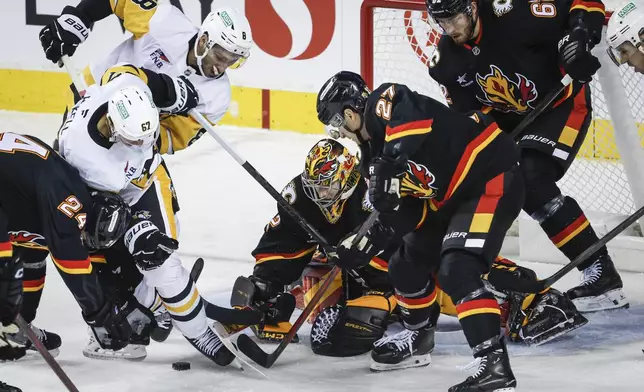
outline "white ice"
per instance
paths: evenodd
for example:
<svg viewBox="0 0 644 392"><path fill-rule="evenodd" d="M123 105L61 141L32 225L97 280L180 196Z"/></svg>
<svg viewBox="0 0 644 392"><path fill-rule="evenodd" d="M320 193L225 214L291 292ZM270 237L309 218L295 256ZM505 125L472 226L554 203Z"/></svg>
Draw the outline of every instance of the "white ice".
<svg viewBox="0 0 644 392"><path fill-rule="evenodd" d="M300 333L302 343L290 345L272 368L264 370L267 379L248 369L244 371L218 367L196 351L175 331L165 343L153 343L148 348L148 357L142 362L97 361L83 357L81 351L87 340L85 326L77 306L51 265L35 325L61 334L63 341L59 362L81 391L165 392L170 391L367 391L446 391L448 387L463 380L469 373L459 369L471 361L470 351L454 319L443 317L439 323L436 347L430 367L377 374L368 371L369 355L342 359L315 356L309 349L308 324ZM180 201L181 241L180 253L188 269L196 257L205 257L206 265L198 286L202 295L216 303L226 306L234 278L252 273L253 262L250 253L260 236L264 226L275 213L275 201L206 134L200 141L187 150L167 159ZM641 274L623 273L625 292L631 302L631 309L592 315L589 324L556 342L535 349L511 344L510 349L513 368L519 383L518 391L568 392L573 391L644 391L644 278ZM278 190L302 170L306 152L320 136L222 127L216 127ZM35 360L0 364L0 380L19 387L25 392L65 391L63 386L42 360ZM58 116L0 112L0 130L37 135L49 142L53 139L60 120ZM543 276L552 274L559 266L546 264L524 263ZM578 282L578 273L574 272L555 285L562 290ZM174 361L190 361L191 371L178 372L171 369ZM264 350L273 350L275 345L263 345Z"/></svg>

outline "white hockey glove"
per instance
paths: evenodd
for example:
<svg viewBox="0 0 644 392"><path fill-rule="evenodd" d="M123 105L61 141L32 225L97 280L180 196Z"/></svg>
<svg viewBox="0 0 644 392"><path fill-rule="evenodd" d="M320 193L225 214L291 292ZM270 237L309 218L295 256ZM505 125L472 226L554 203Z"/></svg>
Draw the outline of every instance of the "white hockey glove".
<svg viewBox="0 0 644 392"><path fill-rule="evenodd" d="M83 43L87 38L91 29L91 25L85 16L74 7L68 6L63 9L63 13L56 19L41 30L39 38L47 59L51 60L53 63L57 63L63 55L72 56L79 44Z"/></svg>
<svg viewBox="0 0 644 392"><path fill-rule="evenodd" d="M168 114L186 114L190 110L196 107L199 102L199 96L197 90L189 79L183 75L176 78L171 78L166 75L161 74L164 78L164 80L168 86L168 93L169 99L166 105L158 105L161 112Z"/></svg>
<svg viewBox="0 0 644 392"><path fill-rule="evenodd" d="M147 270L152 270L162 265L165 261L178 247L178 241L159 231L157 227L150 220L141 220L137 221L134 217L132 227L125 233L124 238L125 245L133 257L140 269Z"/></svg>

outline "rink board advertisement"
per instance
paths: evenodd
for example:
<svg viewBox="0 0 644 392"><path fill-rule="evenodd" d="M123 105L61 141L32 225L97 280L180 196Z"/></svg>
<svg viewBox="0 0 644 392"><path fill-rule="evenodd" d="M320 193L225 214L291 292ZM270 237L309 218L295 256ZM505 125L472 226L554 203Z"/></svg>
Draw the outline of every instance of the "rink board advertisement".
<svg viewBox="0 0 644 392"><path fill-rule="evenodd" d="M316 95L322 83L339 70L360 71L360 11L363 0L147 0L153 2L169 2L181 9L197 26L210 11L223 6L231 6L245 13L251 25L255 44L250 58L242 68L228 71L232 84L232 103L221 124L312 133L322 132L323 126L317 121L315 110ZM75 5L78 0L25 0L7 2L5 11L0 15L0 28L5 39L0 41L0 109L33 112L62 113L68 98L69 76L59 68L45 59L38 37L41 28L55 18L70 1ZM425 70L423 47L431 41L426 27L412 21L427 18L418 11L389 10L392 17L375 22L374 31L381 25L383 33L375 42L383 44L391 59L383 66L387 69L413 69L402 78L385 78L375 82L394 81L408 83L414 88L440 99L440 91L423 87L430 81ZM118 44L131 35L121 27L117 17L112 15L96 24L87 41L80 46L73 58L76 68L80 70L90 62L103 58ZM620 157L613 146L612 127L604 116L598 114L581 155L596 159L614 159ZM595 154L597 143L603 154Z"/></svg>

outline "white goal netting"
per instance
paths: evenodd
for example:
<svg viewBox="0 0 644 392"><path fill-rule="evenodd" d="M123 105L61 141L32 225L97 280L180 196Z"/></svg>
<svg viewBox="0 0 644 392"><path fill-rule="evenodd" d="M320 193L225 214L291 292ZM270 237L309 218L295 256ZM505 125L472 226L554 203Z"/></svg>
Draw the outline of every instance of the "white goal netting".
<svg viewBox="0 0 644 392"><path fill-rule="evenodd" d="M636 200L633 196L633 179L628 177L616 141L616 132L628 133L630 146L637 148L643 157L642 145L644 106L644 78L624 66L618 69L603 59L603 68L611 67L599 73L591 84L594 113L591 128L574 164L559 184L565 194L573 196L587 212L605 213L619 215L628 215L635 211ZM386 0L365 0L362 19L363 29L367 37L363 36L363 74L371 72L373 87L383 82L396 82L405 84L422 93L444 102L443 95L438 84L431 79L427 72L427 63L441 34L428 23L427 14L424 10L424 0L391 1L391 8ZM614 120L617 115L630 129L620 129ZM608 107L616 94L625 99L619 103L613 103L612 112ZM612 80L602 75L607 72L614 72ZM644 172L644 167L628 173ZM598 46L597 51L604 51L603 47Z"/></svg>

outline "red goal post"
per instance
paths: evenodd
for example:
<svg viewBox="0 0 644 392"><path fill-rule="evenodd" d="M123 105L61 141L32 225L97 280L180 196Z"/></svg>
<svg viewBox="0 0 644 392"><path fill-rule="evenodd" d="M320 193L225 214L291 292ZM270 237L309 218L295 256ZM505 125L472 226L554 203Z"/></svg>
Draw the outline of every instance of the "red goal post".
<svg viewBox="0 0 644 392"><path fill-rule="evenodd" d="M593 120L584 144L571 168L559 184L564 194L571 195L579 202L600 235L604 233L625 217L644 204L644 77L623 66L619 68L613 65L606 54L606 45L603 41L592 51L600 60L602 67L591 84L593 104ZM427 64L441 35L440 31L428 17L424 0L364 0L361 9L361 74L371 89L383 82L404 83L419 92L445 102L439 85L428 76ZM548 240L535 223L526 219L520 221L519 229L522 257L545 261L565 261L556 249L547 252ZM634 227L628 232L633 235L627 239L619 238L611 242L613 254L622 253L621 246L627 248L626 252L643 250L639 257L644 256L644 241L641 237L641 227ZM617 263L622 268L644 271L644 263ZM533 248L536 254L526 251Z"/></svg>

